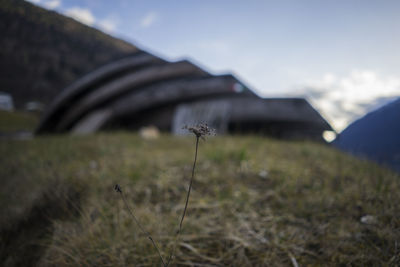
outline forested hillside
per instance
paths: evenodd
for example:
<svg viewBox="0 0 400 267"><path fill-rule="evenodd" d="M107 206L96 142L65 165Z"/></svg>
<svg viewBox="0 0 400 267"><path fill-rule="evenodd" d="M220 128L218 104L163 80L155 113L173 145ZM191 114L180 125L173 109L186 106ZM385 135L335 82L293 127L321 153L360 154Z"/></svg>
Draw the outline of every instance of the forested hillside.
<svg viewBox="0 0 400 267"><path fill-rule="evenodd" d="M0 91L11 93L17 107L21 107L25 102L35 100L48 104L63 88L81 76L106 63L138 51L136 47L124 41L112 37L100 31L82 24L72 19L59 14L53 11L49 11L22 0L0 0L0 30L1 34L0 43Z"/></svg>

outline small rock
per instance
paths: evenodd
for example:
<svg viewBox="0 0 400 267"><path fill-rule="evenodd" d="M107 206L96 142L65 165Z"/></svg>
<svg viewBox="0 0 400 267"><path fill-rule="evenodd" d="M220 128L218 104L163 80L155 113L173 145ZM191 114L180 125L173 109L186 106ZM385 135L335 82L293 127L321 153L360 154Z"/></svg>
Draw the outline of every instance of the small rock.
<svg viewBox="0 0 400 267"><path fill-rule="evenodd" d="M267 178L268 174L268 171L264 170L262 170L259 172L259 176L264 179Z"/></svg>
<svg viewBox="0 0 400 267"><path fill-rule="evenodd" d="M377 220L374 216L370 215L364 215L366 216L362 216L360 220L361 223L366 224L372 225L377 224Z"/></svg>
<svg viewBox="0 0 400 267"><path fill-rule="evenodd" d="M147 139L155 139L159 138L160 134L160 133L157 127L153 126L149 126L147 127L143 127L139 130L139 134L142 138Z"/></svg>

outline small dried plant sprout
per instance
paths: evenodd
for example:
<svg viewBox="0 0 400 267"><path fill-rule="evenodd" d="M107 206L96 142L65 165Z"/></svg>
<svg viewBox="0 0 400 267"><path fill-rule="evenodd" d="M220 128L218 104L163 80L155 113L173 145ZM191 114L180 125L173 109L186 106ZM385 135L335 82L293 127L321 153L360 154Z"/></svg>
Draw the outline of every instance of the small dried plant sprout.
<svg viewBox="0 0 400 267"><path fill-rule="evenodd" d="M198 152L199 140L201 139L205 140L205 136L215 135L215 131L212 127L211 129L207 124L201 123L194 126L184 126L183 128L194 134L196 139L194 159L192 169L191 176L186 196L185 205L179 223L179 227L177 231L172 249L167 262L165 262L158 247L156 243L148 231L146 231L134 214L127 201L124 195L120 186L117 183L114 188L116 192L120 194L123 200L124 204L128 211L131 216L140 229L147 237L152 243L157 252L164 267L168 267L173 261L175 253L176 248L181 234L183 223L186 213L188 205L194 178L197 159Z"/></svg>
<svg viewBox="0 0 400 267"><path fill-rule="evenodd" d="M194 159L193 163L191 176L187 193L186 198L184 209L181 217L178 230L176 234L175 241L173 246L172 251L168 259L167 266L172 262L175 252L177 244L179 240L182 228L183 223L186 213L189 200L193 182L194 178L195 170L197 159L199 139L201 138L201 139L205 140L205 136L214 135L215 135L215 130L209 127L207 124L202 123L194 126L185 126L182 128L186 129L194 134L196 138L195 151Z"/></svg>
<svg viewBox="0 0 400 267"><path fill-rule="evenodd" d="M183 129L187 129L188 131L193 133L196 137L197 139L201 138L201 139L205 140L205 136L215 135L215 129L214 129L210 127L206 124L205 123L201 123L194 126L184 126Z"/></svg>

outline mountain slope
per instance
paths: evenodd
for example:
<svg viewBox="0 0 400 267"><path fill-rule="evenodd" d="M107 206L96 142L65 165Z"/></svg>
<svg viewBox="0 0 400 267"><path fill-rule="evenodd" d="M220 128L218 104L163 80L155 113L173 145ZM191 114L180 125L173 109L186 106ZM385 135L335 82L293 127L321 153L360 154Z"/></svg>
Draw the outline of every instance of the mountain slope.
<svg viewBox="0 0 400 267"><path fill-rule="evenodd" d="M391 167L400 172L400 98L376 110L369 113L360 119L348 126L338 137L332 144L337 147L352 154L367 158Z"/></svg>
<svg viewBox="0 0 400 267"><path fill-rule="evenodd" d="M100 31L82 24L72 19L59 14L36 6L30 3L19 0L0 0L0 30L1 34L0 43L0 91L11 93L17 106L21 107L26 101L37 100L48 103L66 86L84 74L106 63L139 51L136 47L124 41L112 37Z"/></svg>

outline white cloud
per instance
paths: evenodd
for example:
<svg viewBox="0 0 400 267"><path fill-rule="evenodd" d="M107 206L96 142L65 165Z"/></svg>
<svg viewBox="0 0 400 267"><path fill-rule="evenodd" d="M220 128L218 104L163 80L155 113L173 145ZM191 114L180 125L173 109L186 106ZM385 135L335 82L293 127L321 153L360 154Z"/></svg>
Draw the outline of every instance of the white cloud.
<svg viewBox="0 0 400 267"><path fill-rule="evenodd" d="M38 4L42 1L40 0L27 0L27 1L35 4Z"/></svg>
<svg viewBox="0 0 400 267"><path fill-rule="evenodd" d="M61 4L61 0L50 0L45 2L44 1L43 6L46 7L48 9L54 9L60 6Z"/></svg>
<svg viewBox="0 0 400 267"><path fill-rule="evenodd" d="M305 82L306 85L301 94L307 97L311 102L331 123L337 131L341 131L352 121L362 116L366 113L382 105L395 98L400 96L400 79L396 77L384 76L369 70L354 70L346 76L340 77L332 73L327 73L319 80Z"/></svg>
<svg viewBox="0 0 400 267"><path fill-rule="evenodd" d="M158 18L158 17L157 13L153 12L150 12L147 14L141 19L140 24L142 28L147 28L154 24Z"/></svg>
<svg viewBox="0 0 400 267"><path fill-rule="evenodd" d="M114 31L117 27L119 23L119 19L117 17L113 16L110 16L104 19L99 21L98 24L100 28L106 32L111 33L115 32Z"/></svg>
<svg viewBox="0 0 400 267"><path fill-rule="evenodd" d="M65 11L65 15L66 15L75 19L87 25L91 26L93 25L95 21L95 17L94 16L89 9L77 7L74 7L70 8Z"/></svg>

